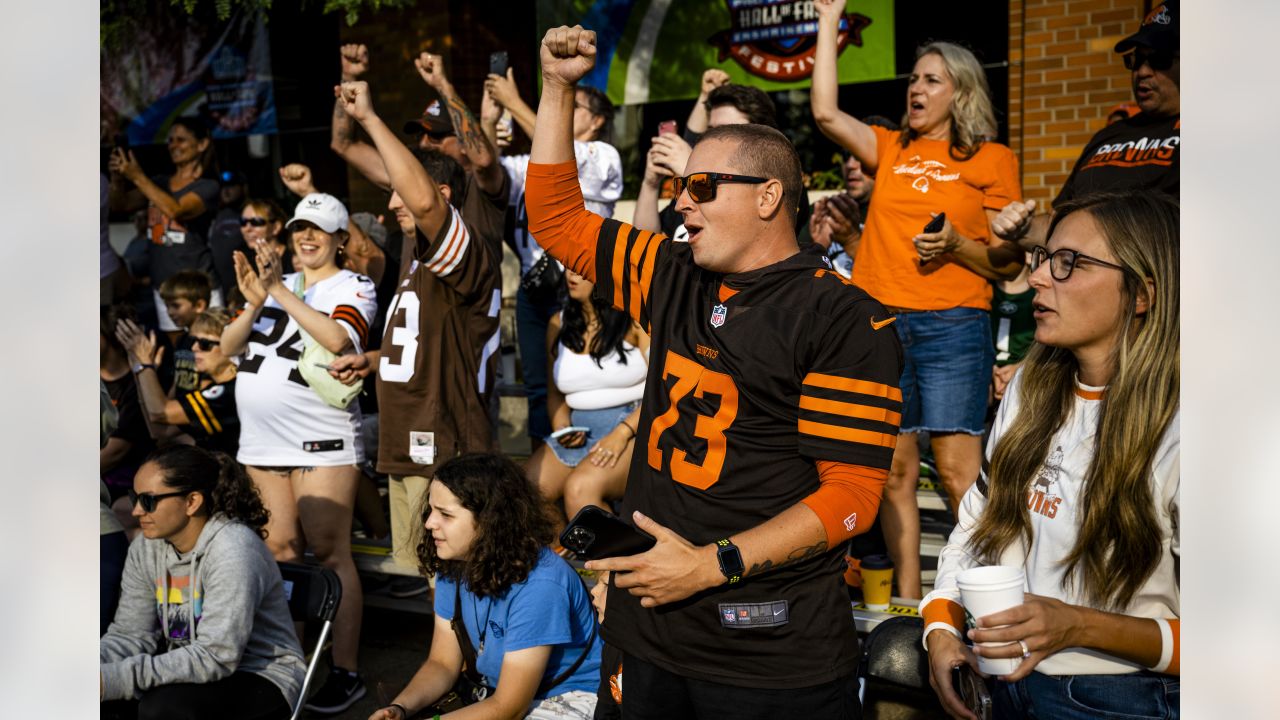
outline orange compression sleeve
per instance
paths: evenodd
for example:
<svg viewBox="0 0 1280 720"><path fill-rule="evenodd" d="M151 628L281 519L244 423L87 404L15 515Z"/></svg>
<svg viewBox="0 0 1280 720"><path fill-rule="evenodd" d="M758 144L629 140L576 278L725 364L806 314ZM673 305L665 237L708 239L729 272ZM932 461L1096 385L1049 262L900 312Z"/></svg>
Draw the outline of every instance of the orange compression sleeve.
<svg viewBox="0 0 1280 720"><path fill-rule="evenodd" d="M525 198L528 217L528 228L531 235L551 256L593 283L597 280L595 265L597 241L604 219L585 208L578 177L576 161L551 164L529 163L526 179Z"/></svg>
<svg viewBox="0 0 1280 720"><path fill-rule="evenodd" d="M817 461L820 485L819 489L801 501L818 515L826 531L829 548L869 530L877 514L888 470L831 461Z"/></svg>
<svg viewBox="0 0 1280 720"><path fill-rule="evenodd" d="M966 620L964 608L960 604L945 598L935 598L920 610L926 627L936 623L942 623L953 627L963 635L966 625Z"/></svg>
<svg viewBox="0 0 1280 720"><path fill-rule="evenodd" d="M1170 664L1163 672L1173 675L1180 675L1180 668L1179 664L1180 656L1180 619L1174 618L1169 618L1168 622L1172 633L1173 643L1172 658Z"/></svg>

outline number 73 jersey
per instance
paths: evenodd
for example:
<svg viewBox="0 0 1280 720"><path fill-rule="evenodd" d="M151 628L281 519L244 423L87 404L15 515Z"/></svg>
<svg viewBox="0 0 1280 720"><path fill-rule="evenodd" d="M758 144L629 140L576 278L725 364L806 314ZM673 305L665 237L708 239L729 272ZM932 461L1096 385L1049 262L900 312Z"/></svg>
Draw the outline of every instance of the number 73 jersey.
<svg viewBox="0 0 1280 720"><path fill-rule="evenodd" d="M890 465L900 421L902 352L889 315L879 303L831 269L820 254L807 250L771 266L729 277L697 268L689 245L606 219L601 229L596 254L596 291L633 316L651 336L650 369L626 502L629 508L669 519L688 540L703 544L752 527L780 513L819 488L815 461L825 460L885 469Z"/></svg>

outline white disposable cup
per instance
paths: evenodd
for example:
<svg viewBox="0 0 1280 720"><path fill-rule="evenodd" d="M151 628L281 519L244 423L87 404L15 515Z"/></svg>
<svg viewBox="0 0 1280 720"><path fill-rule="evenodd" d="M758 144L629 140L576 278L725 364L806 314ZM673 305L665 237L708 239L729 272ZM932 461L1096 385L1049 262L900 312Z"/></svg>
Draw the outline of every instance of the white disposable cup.
<svg viewBox="0 0 1280 720"><path fill-rule="evenodd" d="M984 566L964 570L957 577L962 603L969 615L976 619L1024 604L1025 576L1023 568L1007 566ZM1006 675L1012 673L1022 663L1022 658L991 658L978 656L979 670L990 675ZM997 647L1014 643L981 643L988 647Z"/></svg>

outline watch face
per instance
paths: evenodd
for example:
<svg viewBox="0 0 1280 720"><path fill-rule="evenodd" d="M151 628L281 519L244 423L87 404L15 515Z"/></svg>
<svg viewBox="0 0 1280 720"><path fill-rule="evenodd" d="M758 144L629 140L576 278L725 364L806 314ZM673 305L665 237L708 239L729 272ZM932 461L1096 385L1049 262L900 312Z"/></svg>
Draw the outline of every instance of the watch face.
<svg viewBox="0 0 1280 720"><path fill-rule="evenodd" d="M718 556L722 573L727 577L736 576L741 574L745 568L740 551L736 546L732 545L722 546L718 549Z"/></svg>

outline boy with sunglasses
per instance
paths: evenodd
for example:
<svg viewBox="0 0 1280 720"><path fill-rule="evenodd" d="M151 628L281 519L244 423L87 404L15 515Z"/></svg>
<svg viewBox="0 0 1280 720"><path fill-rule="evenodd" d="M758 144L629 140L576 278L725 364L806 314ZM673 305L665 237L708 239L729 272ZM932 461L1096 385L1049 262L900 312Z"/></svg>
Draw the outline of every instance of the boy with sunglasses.
<svg viewBox="0 0 1280 720"><path fill-rule="evenodd" d="M802 190L799 158L784 134L753 123L711 128L694 147L683 176L676 181L677 206L690 233L687 244L591 213L584 208L570 133L575 85L595 65L595 32L563 27L548 31L541 48L543 83L526 188L530 230L549 254L596 284L595 292L632 316L653 339L635 447L621 510L624 519L656 538L655 547L639 555L590 561L588 569L613 571L601 637L623 652L622 712L628 719L724 717L726 707L738 718L804 717L813 720L857 717L858 643L842 579L844 543L871 526L878 509L900 422L902 353L890 316L878 302L836 273L818 254L799 252L794 225Z"/></svg>
<svg viewBox="0 0 1280 720"><path fill-rule="evenodd" d="M1153 8L1137 32L1116 43L1115 51L1122 54L1125 67L1132 72L1132 84L1139 113L1108 125L1094 135L1084 149L1054 202L1054 207L1088 193L1143 188L1158 190L1178 199L1180 167L1180 10L1178 0L1169 0ZM1049 214L1035 215L1036 202L1011 202L992 223L992 230L1002 239L1019 242L1026 251L1045 243Z"/></svg>

